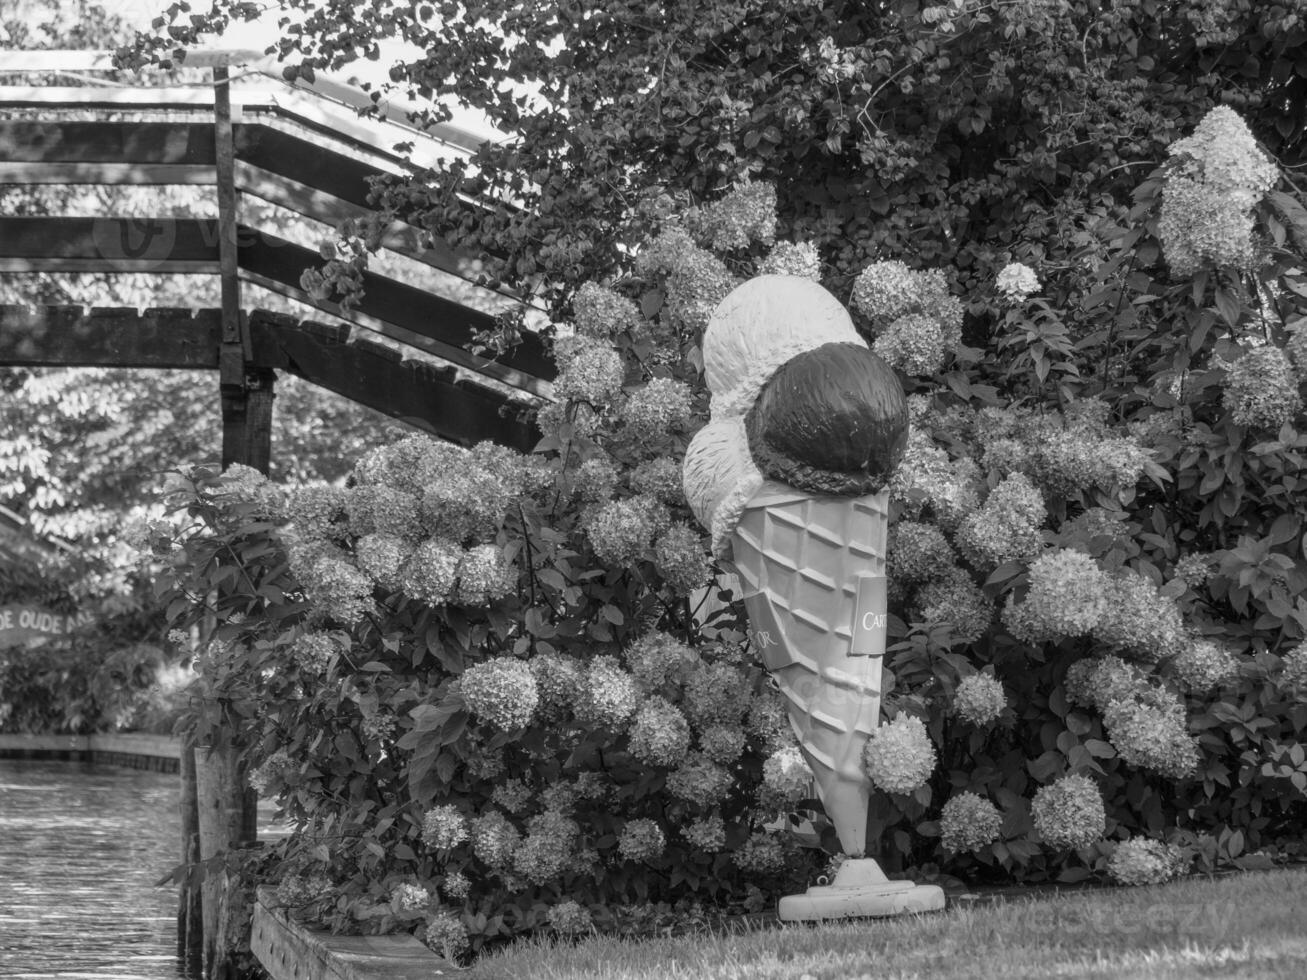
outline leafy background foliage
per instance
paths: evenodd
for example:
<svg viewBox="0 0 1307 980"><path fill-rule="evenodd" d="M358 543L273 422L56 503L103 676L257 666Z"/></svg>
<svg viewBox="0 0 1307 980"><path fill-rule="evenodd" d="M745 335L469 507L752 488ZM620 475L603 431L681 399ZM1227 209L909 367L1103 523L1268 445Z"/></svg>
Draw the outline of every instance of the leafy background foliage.
<svg viewBox="0 0 1307 980"><path fill-rule="evenodd" d="M761 0L532 6L493 1L471 14L454 2L415 3L403 12L368 4L345 18L317 0L286 0L283 35L271 49L286 60L288 78L381 57L380 41L400 38L420 53L401 57L389 70L396 96L412 92L429 119L447 114L431 98L479 109L506 135L466 165L455 163L378 193L382 207L497 263L495 275L520 285L539 276L552 301L564 305L574 284L610 275L623 250L646 236L638 205L650 187L704 199L749 176L777 186L784 236L817 244L839 292L870 258L910 256L945 268L969 291L1011 259L1066 264L1094 216L1112 218L1165 148L1217 104L1229 104L1253 120L1255 133L1285 165L1301 163L1307 78L1298 52L1307 36L1300 9L1289 4L1136 1L1103 5L1089 2L765 2ZM208 15L176 3L121 59L133 64L164 60L227 23L259 16L252 4L220 0ZM458 191L503 204L473 213L456 200Z"/></svg>

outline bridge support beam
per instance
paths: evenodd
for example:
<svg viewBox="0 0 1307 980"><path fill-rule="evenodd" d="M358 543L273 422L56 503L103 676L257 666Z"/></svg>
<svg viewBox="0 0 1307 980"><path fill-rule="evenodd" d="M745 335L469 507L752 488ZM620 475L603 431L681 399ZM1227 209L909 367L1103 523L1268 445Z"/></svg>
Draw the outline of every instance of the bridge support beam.
<svg viewBox="0 0 1307 980"><path fill-rule="evenodd" d="M218 732L211 746L196 749L196 791L201 858L207 865L201 892L203 927L203 975L206 980L233 980L237 976L234 957L248 933L245 927L251 910L252 890L244 887L239 867L225 857L254 844L257 837L257 797L248 785L242 757L247 733L236 729ZM226 66L214 67L215 136L222 327L218 361L222 427L222 465L243 464L267 474L270 462L274 371L253 366L249 324L240 307L237 244L237 202L234 179L234 150L229 79Z"/></svg>

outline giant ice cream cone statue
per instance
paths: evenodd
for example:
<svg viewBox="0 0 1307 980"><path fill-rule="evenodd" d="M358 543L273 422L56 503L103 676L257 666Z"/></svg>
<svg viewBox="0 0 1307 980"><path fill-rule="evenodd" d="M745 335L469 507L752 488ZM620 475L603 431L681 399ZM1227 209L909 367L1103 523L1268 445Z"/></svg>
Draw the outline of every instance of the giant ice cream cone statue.
<svg viewBox="0 0 1307 980"><path fill-rule="evenodd" d="M703 338L705 371L712 396L712 419L691 442L684 465L685 495L701 522L711 529L715 554L734 566L741 581L754 645L785 697L791 724L814 776L818 794L848 857L833 883L780 900L781 919L803 919L892 914L944 907L940 888L887 881L876 862L865 857L871 783L862 766L863 749L878 725L886 608L885 567L888 503L884 487L907 442L905 395L889 367L867 348L841 304L816 282L791 276L760 276L735 289L716 309Z"/></svg>

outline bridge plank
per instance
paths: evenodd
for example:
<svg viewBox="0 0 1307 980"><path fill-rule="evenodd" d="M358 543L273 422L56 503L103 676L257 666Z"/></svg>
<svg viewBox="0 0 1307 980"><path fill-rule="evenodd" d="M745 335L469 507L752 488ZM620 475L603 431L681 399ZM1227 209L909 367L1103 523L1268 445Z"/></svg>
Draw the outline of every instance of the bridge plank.
<svg viewBox="0 0 1307 980"><path fill-rule="evenodd" d="M469 444L487 439L528 452L540 438L529 407L485 386L458 377L457 369L401 360L399 352L365 340L349 342L349 328L310 321L298 322L292 317L256 310L249 317L255 362L299 377L445 439Z"/></svg>
<svg viewBox="0 0 1307 980"><path fill-rule="evenodd" d="M458 369L404 360L396 350L366 340L350 342L350 327L303 320L256 309L249 317L252 348L251 367L284 371L445 439L465 443L490 440L528 452L539 439L531 405L461 375ZM89 366L218 370L221 333L220 310L105 308L0 306L0 365L51 367Z"/></svg>
<svg viewBox="0 0 1307 980"><path fill-rule="evenodd" d="M0 120L0 159L12 162L76 162L214 165L215 156L212 126L192 122L21 120Z"/></svg>
<svg viewBox="0 0 1307 980"><path fill-rule="evenodd" d="M356 310L375 319L440 343L444 349L432 352L477 372L499 377L507 383L529 388L531 379L553 379L556 369L540 337L532 333L525 334L520 345L501 359L493 362L469 353L463 347L473 339L474 332L491 329L495 321L491 315L462 305L457 302L370 272L363 273L365 295ZM260 277L297 289L303 270L322 264L317 253L266 233L258 234L243 226L239 234L241 268ZM337 311L336 304L313 303L336 315L348 316ZM499 369L507 369L524 377L526 384L512 379Z"/></svg>
<svg viewBox="0 0 1307 980"><path fill-rule="evenodd" d="M360 220L372 214L372 208L336 197L325 191L301 184L290 178L238 159L235 168L237 189L241 192L331 226L335 226L347 219ZM480 263L456 252L442 240L436 239L429 248L422 240L422 232L410 225L394 221L382 234L381 243L384 248L469 281L480 269ZM0 181L4 174L4 165L0 163Z"/></svg>
<svg viewBox="0 0 1307 980"><path fill-rule="evenodd" d="M85 162L80 163L20 162L12 163L0 161L0 184L83 185L129 185L133 186L194 185L212 185L215 180L215 168L211 166L180 164L153 164Z"/></svg>
<svg viewBox="0 0 1307 980"><path fill-rule="evenodd" d="M210 219L98 218L82 217L0 217L0 270L82 270L108 272L218 272L217 222ZM407 342L414 336L427 339L430 352L472 370L541 396L549 393L543 382L552 379L556 370L539 335L524 333L521 345L494 362L470 353L465 348L476 332L491 329L495 318L451 299L366 271L363 276L365 294L356 311L384 328L394 326L396 339ZM238 266L263 283L278 284L295 296L335 315L352 318L333 303L315 302L298 288L303 271L322 264L317 252L243 225L237 227Z"/></svg>
<svg viewBox="0 0 1307 980"><path fill-rule="evenodd" d="M385 172L399 172L399 168L384 171L345 154L334 152L301 136L276 130L270 126L261 124L237 123L234 127L235 152L240 160L312 188L316 188L344 201L365 207L368 203L369 178Z"/></svg>
<svg viewBox="0 0 1307 980"><path fill-rule="evenodd" d="M0 364L15 366L103 366L149 368L217 369L221 324L219 311L160 308L141 312L133 308L85 308L78 306L0 306Z"/></svg>
<svg viewBox="0 0 1307 980"><path fill-rule="evenodd" d="M0 262L10 271L21 266L31 270L52 269L78 264L88 271L123 272L157 271L166 273L184 271L216 271L218 258L216 221L206 219L0 216Z"/></svg>

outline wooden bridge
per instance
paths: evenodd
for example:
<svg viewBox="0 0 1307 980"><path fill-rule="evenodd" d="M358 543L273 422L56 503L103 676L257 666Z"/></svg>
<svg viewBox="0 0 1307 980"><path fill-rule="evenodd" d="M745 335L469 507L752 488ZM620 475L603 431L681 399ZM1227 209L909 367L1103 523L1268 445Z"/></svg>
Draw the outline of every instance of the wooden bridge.
<svg viewBox="0 0 1307 980"><path fill-rule="evenodd" d="M208 274L220 280L221 305L211 309L0 306L0 366L182 368L216 373L223 424L223 464L240 462L268 472L275 372L287 372L444 438L464 444L487 439L528 451L538 439L533 412L551 398L553 369L540 338L530 331L509 355L492 361L468 352L475 335L495 325L490 308L517 301L474 286L479 263L412 227L396 222L383 234L383 248L429 268L424 289L372 271L363 275L364 298L350 310L316 299L300 287L302 273L323 263L319 254L261 225L246 202L256 199L328 226L367 215L370 178L410 173L443 157L471 156L481 139L450 125L415 131L404 110L382 106L378 118L361 118L357 109L373 106L368 93L324 80L290 86L264 73L259 54L219 51L186 62L212 71L211 84L176 86L0 84L0 185L190 186L209 199L218 217L0 216L0 272ZM189 742L181 750L183 846L189 862L211 859L254 838L254 810L234 748L197 752ZM198 975L202 944L205 976L221 976L230 956L220 915L233 914L224 875L208 875L200 893L189 884L180 889L179 952ZM27 81L70 73L84 79L112 68L107 52L0 52L0 79ZM243 304L242 288L258 287L317 311L306 319ZM0 514L0 558L23 542L21 516ZM469 210L502 205L467 199ZM411 143L412 152L398 153L396 143Z"/></svg>
<svg viewBox="0 0 1307 980"><path fill-rule="evenodd" d="M443 157L469 157L481 139L452 125L413 130L402 109L384 106L379 118L360 118L358 109L373 102L362 90L324 80L290 86L255 66L234 80L229 67L262 57L248 52L216 52L186 61L212 70L212 85L163 87L0 85L0 184L190 185L216 198L217 219L110 216L0 217L0 272L182 273L215 275L221 280L221 306L212 310L0 306L0 365L189 368L218 373L224 434L223 458L266 469L275 371L288 372L444 438L465 443L488 439L527 450L535 443L534 409L550 397L553 368L535 333L502 360L486 360L467 351L474 334L494 325L485 305L457 298L476 291L469 285L444 295L371 272L364 273L364 299L350 311L315 299L300 287L302 272L323 263L318 253L243 220L242 201L253 197L330 226L367 214L370 178L405 174ZM470 283L479 263L397 221L383 235L383 248ZM112 68L107 52L0 52L0 77L74 72L83 77ZM320 310L320 316L303 319L242 305L241 286L254 285ZM400 141L413 144L407 155L392 149Z"/></svg>

